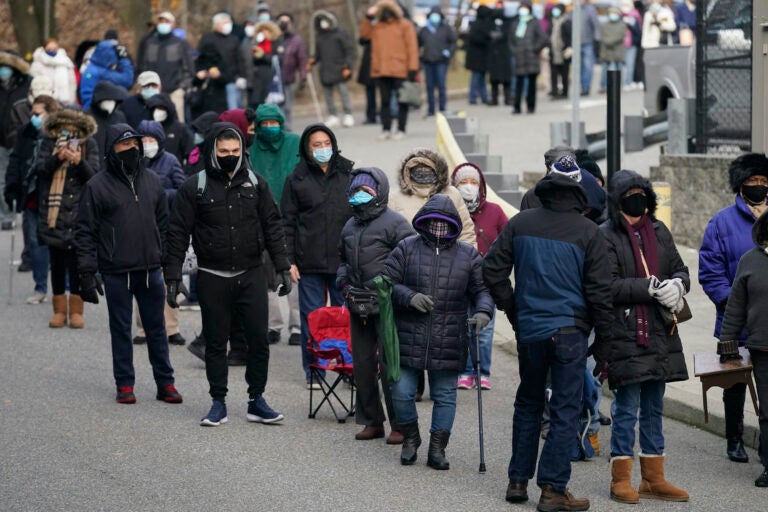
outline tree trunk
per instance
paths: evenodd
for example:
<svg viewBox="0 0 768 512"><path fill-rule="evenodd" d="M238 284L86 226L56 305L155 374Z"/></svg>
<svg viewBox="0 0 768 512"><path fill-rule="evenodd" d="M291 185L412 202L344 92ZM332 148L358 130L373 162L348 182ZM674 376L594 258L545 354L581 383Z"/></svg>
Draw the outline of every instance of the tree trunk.
<svg viewBox="0 0 768 512"><path fill-rule="evenodd" d="M152 19L150 2L142 1L129 1L127 2L118 2L116 10L121 20L133 30L135 35L133 47L129 49L131 55L136 59L139 43L148 30L147 23Z"/></svg>
<svg viewBox="0 0 768 512"><path fill-rule="evenodd" d="M27 2L10 1L11 16L17 41L19 46L19 54L27 60L31 60L32 54L35 49L43 44L45 37L51 37L55 35L54 0L31 0ZM49 34L44 34L47 28Z"/></svg>

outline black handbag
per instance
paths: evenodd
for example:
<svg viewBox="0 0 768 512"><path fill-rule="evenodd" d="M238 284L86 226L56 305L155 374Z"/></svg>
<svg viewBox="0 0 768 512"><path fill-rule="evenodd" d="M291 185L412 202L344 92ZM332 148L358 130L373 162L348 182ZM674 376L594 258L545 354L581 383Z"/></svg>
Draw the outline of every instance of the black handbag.
<svg viewBox="0 0 768 512"><path fill-rule="evenodd" d="M346 299L347 307L351 313L366 319L370 316L375 316L379 314L379 306L376 292L360 288L350 288L347 294Z"/></svg>

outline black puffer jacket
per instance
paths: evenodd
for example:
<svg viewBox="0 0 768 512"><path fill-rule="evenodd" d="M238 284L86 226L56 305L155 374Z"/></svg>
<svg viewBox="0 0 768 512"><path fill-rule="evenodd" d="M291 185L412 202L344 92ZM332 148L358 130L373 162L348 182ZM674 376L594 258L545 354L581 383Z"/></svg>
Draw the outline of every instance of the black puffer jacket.
<svg viewBox="0 0 768 512"><path fill-rule="evenodd" d="M385 174L380 168L370 167L357 169L352 172L352 179L359 174L369 174L378 183L376 200L364 205L353 207L354 217L348 220L341 233L339 252L341 260L337 273L336 285L340 290L346 284L359 288L363 287L373 289L372 280L383 271L385 262L392 251L401 240L414 233L410 223L400 214L388 208L389 183Z"/></svg>
<svg viewBox="0 0 768 512"><path fill-rule="evenodd" d="M290 262L296 265L301 273L336 274L340 263L338 248L339 238L343 227L352 214L348 204L347 190L354 163L339 154L337 142L334 133L323 124L315 124L307 127L302 134L299 150L301 160L294 170L286 179L281 204L284 220L286 243ZM324 131L329 135L334 153L325 174L315 161L309 148L309 136L316 131Z"/></svg>
<svg viewBox="0 0 768 512"><path fill-rule="evenodd" d="M418 233L401 241L386 261L384 274L391 278L394 285L392 299L400 344L400 362L402 367L461 371L465 368L467 353L467 330L465 326L469 307L490 314L494 309L494 303L483 282L481 256L475 248L457 239L462 227L460 217L450 198L446 195L438 194L431 197L414 218L413 225ZM438 239L423 231L424 222L432 217L448 220L452 227L450 237ZM434 298L435 308L426 314L409 307L410 301L417 292Z"/></svg>
<svg viewBox="0 0 768 512"><path fill-rule="evenodd" d="M70 110L60 110L46 116L43 127L45 137L40 145L35 170L38 180L38 208L40 221L38 225L38 235L42 244L61 249L70 250L74 248L76 220L82 193L86 184L100 169L100 158L96 141L92 137L96 130L96 123L91 117L80 111ZM63 163L53 152L58 138L65 137L62 130L68 130L71 137L79 138L81 157L79 165L69 164L66 173L59 212L54 227L50 227L47 221L50 205L50 187L55 173Z"/></svg>
<svg viewBox="0 0 768 512"><path fill-rule="evenodd" d="M480 6L477 10L477 18L470 24L468 33L465 37L465 43L464 47L466 52L465 61L465 66L467 70L484 73L488 71L488 52L491 41L491 33L494 27L492 16L492 10L486 6Z"/></svg>
<svg viewBox="0 0 768 512"><path fill-rule="evenodd" d="M353 41L348 32L340 27L335 16L332 12L323 10L313 14L316 34L316 43L313 56L316 62L320 64L320 81L325 86L330 86L345 81L341 73L344 68L352 70L355 62L355 50ZM324 30L319 25L323 20L328 22L329 28Z"/></svg>
<svg viewBox="0 0 768 512"><path fill-rule="evenodd" d="M189 243L190 234L199 267L213 270L232 271L245 270L262 265L262 251L268 250L277 271L287 270L289 266L285 251L285 242L278 208L265 179L257 176L257 185L253 185L249 176L249 165L247 155L243 150L237 169L231 179L219 166L215 156L216 139L226 131L235 132L244 148L242 136L234 123L215 123L208 132L204 145L203 156L206 167L206 184L202 193L198 194L198 175L191 176L179 190L175 198L165 257L165 279L181 279L181 269Z"/></svg>
<svg viewBox="0 0 768 512"><path fill-rule="evenodd" d="M161 267L163 245L168 222L167 199L160 180L154 173L146 171L141 164L132 181L118 165L113 147L114 143L124 132L133 130L126 124L117 124L110 127L108 132L107 169L93 177L86 185L82 198L77 219L76 242L78 258L78 270L82 273L96 273L116 274L140 270L152 270Z"/></svg>
<svg viewBox="0 0 768 512"><path fill-rule="evenodd" d="M680 338L676 331L672 336L664 326L660 311L661 306L648 293L649 279L636 277L635 261L626 225L621 216L619 200L629 189L637 187L644 189L649 203L648 215L652 218L657 241L659 280L680 278L687 291L690 287L689 273L676 248L671 234L663 223L653 218L656 207L656 196L649 182L633 171L624 170L617 173L611 181L609 195L609 220L600 227L608 241L608 258L611 266L614 309L613 334L608 353L608 375L611 388L653 380L660 380L668 382L687 380L688 374ZM648 347L638 346L636 339L636 314L635 309L638 304L643 304L647 307L650 338Z"/></svg>

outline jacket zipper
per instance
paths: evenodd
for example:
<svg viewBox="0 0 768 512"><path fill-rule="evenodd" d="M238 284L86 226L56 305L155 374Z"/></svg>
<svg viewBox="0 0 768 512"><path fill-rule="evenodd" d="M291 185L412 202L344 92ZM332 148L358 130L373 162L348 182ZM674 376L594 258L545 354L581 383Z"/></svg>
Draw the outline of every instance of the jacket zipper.
<svg viewBox="0 0 768 512"><path fill-rule="evenodd" d="M355 262L356 265L355 270L355 276L361 288L365 286L362 280L362 275L360 271L360 245L362 240L362 236L364 232L370 223L366 223L360 231L358 235L356 247Z"/></svg>
<svg viewBox="0 0 768 512"><path fill-rule="evenodd" d="M436 285L438 269L439 249L438 245L435 246L435 254L433 258L432 273L432 278L430 288L430 295L434 300L435 296L435 285ZM429 354L429 349L431 341L432 329L432 322L433 318L432 311L426 313L429 315L428 320L426 337L427 337L424 368L426 370L428 366Z"/></svg>

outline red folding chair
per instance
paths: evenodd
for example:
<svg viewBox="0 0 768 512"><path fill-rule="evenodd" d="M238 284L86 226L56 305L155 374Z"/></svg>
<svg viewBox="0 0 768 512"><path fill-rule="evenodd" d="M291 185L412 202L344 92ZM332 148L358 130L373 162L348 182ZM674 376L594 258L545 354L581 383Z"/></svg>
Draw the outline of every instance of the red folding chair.
<svg viewBox="0 0 768 512"><path fill-rule="evenodd" d="M314 418L322 405L327 403L330 407L339 423L345 423L347 417L354 415L354 395L355 391L353 375L352 347L350 332L350 315L348 309L342 306L329 306L320 308L307 315L309 332L308 350L312 358L309 368L312 382L317 382L320 386L321 390L314 390L310 386L309 418ZM337 393L338 386L345 380L350 384L350 393L348 405ZM318 391L323 395L318 405L313 408L313 394ZM338 374L332 383L325 377L329 371ZM338 413L334 401L342 408Z"/></svg>

